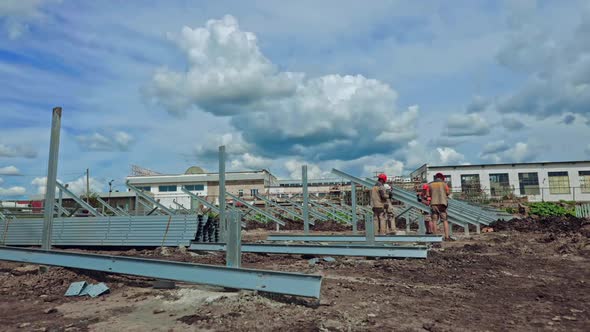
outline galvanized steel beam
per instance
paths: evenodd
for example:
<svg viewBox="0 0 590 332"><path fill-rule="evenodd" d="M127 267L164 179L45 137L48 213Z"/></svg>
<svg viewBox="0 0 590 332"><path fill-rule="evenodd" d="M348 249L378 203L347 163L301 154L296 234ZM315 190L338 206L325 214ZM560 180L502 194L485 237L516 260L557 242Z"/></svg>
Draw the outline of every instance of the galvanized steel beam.
<svg viewBox="0 0 590 332"><path fill-rule="evenodd" d="M338 215L329 209L330 208L325 207L318 203L314 201L310 201L311 205L318 209L325 211L332 215L333 218L342 221L347 224L351 224L350 220L344 218Z"/></svg>
<svg viewBox="0 0 590 332"><path fill-rule="evenodd" d="M219 210L218 214L219 216L220 238L224 242L227 238L227 229L228 231L226 216L226 190L225 183L226 177L225 171L226 153L225 146L219 146L218 155L218 159L219 165L218 170L219 190L219 194L218 198L219 202Z"/></svg>
<svg viewBox="0 0 590 332"><path fill-rule="evenodd" d="M42 236L43 240L42 247L47 250L51 249L51 241L53 217L55 201L55 186L57 182L57 176L60 133L61 125L62 107L54 107L52 114L52 123L50 139L50 144L48 162L48 173L46 183L46 189L44 211L44 220Z"/></svg>
<svg viewBox="0 0 590 332"><path fill-rule="evenodd" d="M139 276L161 279L218 286L239 289L253 290L306 297L319 298L322 276L313 275L240 268L231 268L219 266L127 257L78 253L52 250L25 249L0 246L0 260L65 267Z"/></svg>
<svg viewBox="0 0 590 332"><path fill-rule="evenodd" d="M310 208L308 211L309 215L312 216L317 219L322 221L326 221L328 220L327 216L314 210L315 209ZM301 203L295 202L287 198L283 198L285 201L291 204L296 207L302 211L303 211L303 204Z"/></svg>
<svg viewBox="0 0 590 332"><path fill-rule="evenodd" d="M308 190L307 165L302 165L302 183L303 205L303 210L304 232L305 234L309 234L309 197Z"/></svg>
<svg viewBox="0 0 590 332"><path fill-rule="evenodd" d="M247 202L232 194L228 193L226 193L226 195L238 202L239 202L249 209L253 210L253 211L262 215L279 225L284 226L285 224L284 222L265 211Z"/></svg>
<svg viewBox="0 0 590 332"><path fill-rule="evenodd" d="M126 186L133 191L142 198L148 201L161 210L165 212L169 215L173 215L176 213L160 203L153 198L148 195L147 195L140 189L129 183L128 179L126 182Z"/></svg>
<svg viewBox="0 0 590 332"><path fill-rule="evenodd" d="M113 213L118 216L122 216L129 215L128 213L124 211L122 212L114 208L109 204L103 200L99 197L96 197L97 201L103 206Z"/></svg>
<svg viewBox="0 0 590 332"><path fill-rule="evenodd" d="M272 207L292 216L293 217L298 219L303 220L303 215L300 214L295 211L289 209L271 200L261 196L257 195L255 195L256 198L261 200L268 204ZM310 219L310 224L314 225L315 223L311 220Z"/></svg>
<svg viewBox="0 0 590 332"><path fill-rule="evenodd" d="M365 242L367 237L360 235L315 235L293 234L271 234L267 236L267 241L290 241L313 242ZM433 243L442 242L442 236L436 235L389 235L385 236L375 236L375 242L408 243Z"/></svg>
<svg viewBox="0 0 590 332"><path fill-rule="evenodd" d="M304 244L306 245L288 244L255 244L250 243L241 245L242 252L276 254L316 255L343 256L380 257L413 258L427 258L427 247L411 246L404 246L378 245L374 246L362 245L352 245L340 244L322 245ZM194 243L190 245L189 250L198 251L226 251L226 243Z"/></svg>
<svg viewBox="0 0 590 332"><path fill-rule="evenodd" d="M102 215L93 207L89 204L83 200L60 183L56 181L56 186L69 196L78 204L83 208L87 210L93 215L97 217ZM51 213L53 213L53 209L51 209ZM50 192L49 188L47 191Z"/></svg>

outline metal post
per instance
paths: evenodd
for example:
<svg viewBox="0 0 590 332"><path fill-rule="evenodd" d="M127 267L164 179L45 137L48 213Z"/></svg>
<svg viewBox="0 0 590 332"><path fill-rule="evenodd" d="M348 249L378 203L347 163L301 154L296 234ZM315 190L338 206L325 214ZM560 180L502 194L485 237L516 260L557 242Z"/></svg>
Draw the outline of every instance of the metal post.
<svg viewBox="0 0 590 332"><path fill-rule="evenodd" d="M226 233L228 228L226 220L226 206L225 195L226 191L225 184L225 156L226 158L225 150L225 146L219 146L219 169L218 173L219 181L219 216L220 238L221 242L225 242L227 238L227 234Z"/></svg>
<svg viewBox="0 0 590 332"><path fill-rule="evenodd" d="M136 192L135 197L135 203L134 201L135 205L134 207L135 211L135 215L137 216L139 212L139 197Z"/></svg>
<svg viewBox="0 0 590 332"><path fill-rule="evenodd" d="M469 224L465 224L464 231L465 236L469 236L470 234L469 228Z"/></svg>
<svg viewBox="0 0 590 332"><path fill-rule="evenodd" d="M356 187L356 183L355 183L351 181L351 197L352 217L352 228L353 234L357 234L358 233L357 226L357 206Z"/></svg>
<svg viewBox="0 0 590 332"><path fill-rule="evenodd" d="M227 267L231 267L238 268L241 266L241 215L240 211L236 209L232 209L229 216L228 221L228 237L226 255L226 263Z"/></svg>
<svg viewBox="0 0 590 332"><path fill-rule="evenodd" d="M371 214L366 214L365 219L365 233L366 241L367 245L374 245L375 243L375 234L374 229L373 218Z"/></svg>
<svg viewBox="0 0 590 332"><path fill-rule="evenodd" d="M59 197L58 201L60 206L63 207L63 190L61 189L59 189ZM58 212L58 217L61 217L62 215L61 208Z"/></svg>
<svg viewBox="0 0 590 332"><path fill-rule="evenodd" d="M425 226L425 218L423 214L421 214L418 220L419 223L418 228L418 233L419 235L423 235L426 233ZM451 227L451 225L449 222L449 227Z"/></svg>
<svg viewBox="0 0 590 332"><path fill-rule="evenodd" d="M51 249L52 226L55 200L55 187L56 189L59 148L61 122L62 108L60 107L55 107L53 111L49 153L48 170L45 199L44 222L42 236L42 249L49 250Z"/></svg>
<svg viewBox="0 0 590 332"><path fill-rule="evenodd" d="M302 190L303 196L303 208L304 230L304 234L309 234L309 204L307 176L307 165L303 165L302 168L302 180L303 192Z"/></svg>

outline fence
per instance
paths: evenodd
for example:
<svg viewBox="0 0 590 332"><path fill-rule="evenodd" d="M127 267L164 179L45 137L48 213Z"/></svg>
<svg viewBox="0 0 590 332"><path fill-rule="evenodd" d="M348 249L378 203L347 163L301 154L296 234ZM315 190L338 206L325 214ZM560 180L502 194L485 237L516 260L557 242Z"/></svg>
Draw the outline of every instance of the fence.
<svg viewBox="0 0 590 332"><path fill-rule="evenodd" d="M539 202L543 201L550 202L568 201L575 202L590 202L590 187L551 187L529 186L522 188L518 188L512 187L478 188L468 188L454 187L451 189L453 196L458 199L485 204L487 203L512 201L517 202L525 201L534 202Z"/></svg>

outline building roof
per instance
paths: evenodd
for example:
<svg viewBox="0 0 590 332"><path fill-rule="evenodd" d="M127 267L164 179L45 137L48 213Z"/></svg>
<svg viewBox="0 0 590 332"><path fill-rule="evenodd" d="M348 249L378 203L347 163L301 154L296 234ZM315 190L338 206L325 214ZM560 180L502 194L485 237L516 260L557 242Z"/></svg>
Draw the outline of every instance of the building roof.
<svg viewBox="0 0 590 332"><path fill-rule="evenodd" d="M110 198L125 198L134 197L136 196L135 192L123 191L112 191L109 196L109 192L92 193L92 195L96 195L100 197L101 198L108 198L110 195ZM37 194L29 196L29 200L36 201L45 199L45 195ZM69 196L64 194L63 199L72 199ZM146 192L147 194L151 194L152 193Z"/></svg>
<svg viewBox="0 0 590 332"><path fill-rule="evenodd" d="M328 185L333 184L348 184L351 182L348 180L344 180L340 178L325 178L323 179L308 179L308 184L312 184L316 185L321 184L319 185L324 184ZM296 185L302 185L302 180L300 179L280 179L282 180L278 180L279 185L287 185L291 184Z"/></svg>
<svg viewBox="0 0 590 332"><path fill-rule="evenodd" d="M428 169L445 169L454 168L452 169L461 168L474 168L497 167L503 167L508 166L512 167L521 166L536 166L559 165L567 165L586 164L590 164L590 160L586 160L584 161L569 161L547 162L537 162L515 163L509 163L487 164L478 164L462 165L458 165L436 166L426 165Z"/></svg>
<svg viewBox="0 0 590 332"><path fill-rule="evenodd" d="M129 183L138 185L145 184L183 183L195 183L219 181L219 173L205 173L203 174L188 174L166 175L140 176L128 176L127 179ZM264 180L269 179L269 176L274 179L274 176L268 170L261 170L259 171L231 172L226 172L226 181L253 180Z"/></svg>

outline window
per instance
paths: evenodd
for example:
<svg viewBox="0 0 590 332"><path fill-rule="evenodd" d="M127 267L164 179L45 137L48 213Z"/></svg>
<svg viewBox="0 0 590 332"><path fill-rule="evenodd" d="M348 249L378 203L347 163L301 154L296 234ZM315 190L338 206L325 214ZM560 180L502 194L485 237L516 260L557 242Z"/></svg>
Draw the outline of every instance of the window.
<svg viewBox="0 0 590 332"><path fill-rule="evenodd" d="M250 195L253 196L258 195L258 189L251 189L250 191Z"/></svg>
<svg viewBox="0 0 590 332"><path fill-rule="evenodd" d="M590 193L590 171L579 171L580 182L581 192L584 193Z"/></svg>
<svg viewBox="0 0 590 332"><path fill-rule="evenodd" d="M203 191L204 189L204 185L200 184L195 184L197 185L185 185L184 188L189 191Z"/></svg>
<svg viewBox="0 0 590 332"><path fill-rule="evenodd" d="M463 193L473 193L480 192L481 190L479 174L470 174L466 175L461 175L461 189Z"/></svg>
<svg viewBox="0 0 590 332"><path fill-rule="evenodd" d="M244 191L243 189L239 189L238 191L238 195L239 197L243 197L244 195Z"/></svg>
<svg viewBox="0 0 590 332"><path fill-rule="evenodd" d="M177 186L175 185L162 185L164 186L159 186L159 191L162 192L173 192L177 191Z"/></svg>
<svg viewBox="0 0 590 332"><path fill-rule="evenodd" d="M451 175L444 175L445 179L444 180L449 187L450 188L452 188L452 179ZM435 179L433 174L433 176L433 182Z"/></svg>
<svg viewBox="0 0 590 332"><path fill-rule="evenodd" d="M539 195L540 193L538 175L535 171L535 173L519 173L519 179L520 195Z"/></svg>
<svg viewBox="0 0 590 332"><path fill-rule="evenodd" d="M138 186L137 188L140 190L149 192L150 190L151 192L151 186Z"/></svg>
<svg viewBox="0 0 590 332"><path fill-rule="evenodd" d="M569 194L570 192L569 176L567 171L562 171L560 172L548 172L550 194Z"/></svg>
<svg viewBox="0 0 590 332"><path fill-rule="evenodd" d="M489 174L491 196L496 197L506 196L511 193L509 181L509 177L508 173L500 173L496 174Z"/></svg>

